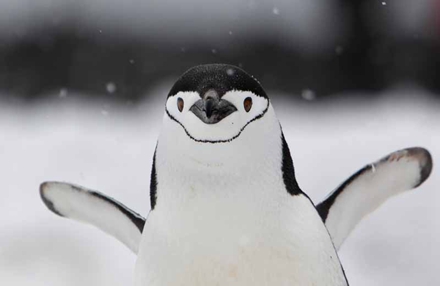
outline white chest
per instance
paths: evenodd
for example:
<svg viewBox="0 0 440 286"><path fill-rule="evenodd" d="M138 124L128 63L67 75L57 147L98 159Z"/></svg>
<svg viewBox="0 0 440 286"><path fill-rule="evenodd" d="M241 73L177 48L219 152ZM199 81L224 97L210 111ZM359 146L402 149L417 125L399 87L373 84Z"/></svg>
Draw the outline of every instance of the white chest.
<svg viewBox="0 0 440 286"><path fill-rule="evenodd" d="M337 255L324 226L312 205L305 196L292 197L286 192L273 192L272 200L266 196L262 200L258 192L270 191L263 184L261 190L254 189L255 195L242 195L250 189L232 190L224 190L220 193L222 187L213 187L207 192L200 191L196 185L192 187L193 196L188 198L183 205L175 205L168 208L158 208L151 212L145 227L136 270L136 286L213 285L346 285Z"/></svg>
<svg viewBox="0 0 440 286"><path fill-rule="evenodd" d="M226 144L208 144L198 143L188 138L181 127L165 118L164 123L168 132L162 133L156 150L157 190L157 202L146 222L139 251L135 277L135 286L201 286L212 285L263 286L294 285L301 286L346 286L342 268L327 231L312 203L303 195L292 196L286 191L282 168L283 157L280 125L270 109L264 118L272 119L249 125L240 137ZM181 139L176 143L175 137L179 134Z"/></svg>

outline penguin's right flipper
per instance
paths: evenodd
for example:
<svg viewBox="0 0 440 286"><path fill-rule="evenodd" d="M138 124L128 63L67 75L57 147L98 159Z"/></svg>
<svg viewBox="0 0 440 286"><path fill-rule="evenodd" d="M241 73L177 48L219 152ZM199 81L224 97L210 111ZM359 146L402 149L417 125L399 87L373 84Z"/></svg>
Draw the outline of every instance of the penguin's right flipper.
<svg viewBox="0 0 440 286"><path fill-rule="evenodd" d="M405 191L410 190L419 186L428 178L432 170L432 158L430 154L426 149L420 148L410 148L395 152L372 164L366 166L353 175L341 185L316 207L328 230L332 238L336 249L340 248L346 238L355 227L365 216L373 211L389 198Z"/></svg>
<svg viewBox="0 0 440 286"><path fill-rule="evenodd" d="M95 191L90 190L77 186L66 183L56 182L46 182L40 185L40 194L43 201L48 208L53 212L63 217L69 218L87 223L95 226L119 240L136 254L137 254L145 221L143 217L113 199Z"/></svg>

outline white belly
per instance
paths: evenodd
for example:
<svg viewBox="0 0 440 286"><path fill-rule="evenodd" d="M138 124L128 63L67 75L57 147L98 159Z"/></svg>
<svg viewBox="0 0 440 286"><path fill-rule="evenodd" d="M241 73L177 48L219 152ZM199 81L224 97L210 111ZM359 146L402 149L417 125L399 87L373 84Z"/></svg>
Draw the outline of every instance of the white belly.
<svg viewBox="0 0 440 286"><path fill-rule="evenodd" d="M244 202L227 200L223 201L216 200L215 205L203 200L188 201L183 208L156 209L150 213L145 228L136 267L135 286L166 286L247 285L299 285L304 286L347 285L336 253L324 225L310 202L303 196L292 197L288 194L285 201L272 206L270 202L261 205Z"/></svg>

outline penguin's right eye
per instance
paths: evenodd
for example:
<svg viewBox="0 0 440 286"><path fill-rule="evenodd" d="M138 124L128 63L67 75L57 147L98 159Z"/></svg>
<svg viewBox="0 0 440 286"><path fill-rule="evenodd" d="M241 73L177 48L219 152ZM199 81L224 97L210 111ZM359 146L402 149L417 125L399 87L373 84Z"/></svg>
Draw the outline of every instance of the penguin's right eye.
<svg viewBox="0 0 440 286"><path fill-rule="evenodd" d="M246 112L249 112L252 107L252 98L250 97L248 97L245 99L243 104Z"/></svg>
<svg viewBox="0 0 440 286"><path fill-rule="evenodd" d="M179 97L177 100L177 106L179 111L182 112L182 111L184 107L184 103L183 99Z"/></svg>

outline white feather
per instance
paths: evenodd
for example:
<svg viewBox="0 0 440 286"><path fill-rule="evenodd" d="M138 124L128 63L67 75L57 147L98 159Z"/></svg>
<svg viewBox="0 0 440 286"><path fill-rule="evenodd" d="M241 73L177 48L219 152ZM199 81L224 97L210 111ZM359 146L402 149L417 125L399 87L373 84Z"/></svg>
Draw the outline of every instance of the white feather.
<svg viewBox="0 0 440 286"><path fill-rule="evenodd" d="M425 181L431 172L432 166L432 158L427 150L420 148L411 148L395 152L384 158L366 167L353 176L330 195L324 202L317 206L321 214L327 202L328 214L324 221L333 240L335 247L339 249L349 234L364 217L376 209L387 200L391 197L416 187Z"/></svg>
<svg viewBox="0 0 440 286"><path fill-rule="evenodd" d="M64 217L87 223L95 226L112 236L116 238L124 244L137 255L140 239L141 241L141 232L135 224L118 206L123 208L137 219L142 220L144 219L115 201L99 193L66 183L54 182L42 183L40 190L41 195L46 205L53 211ZM99 194L102 198L94 194Z"/></svg>

